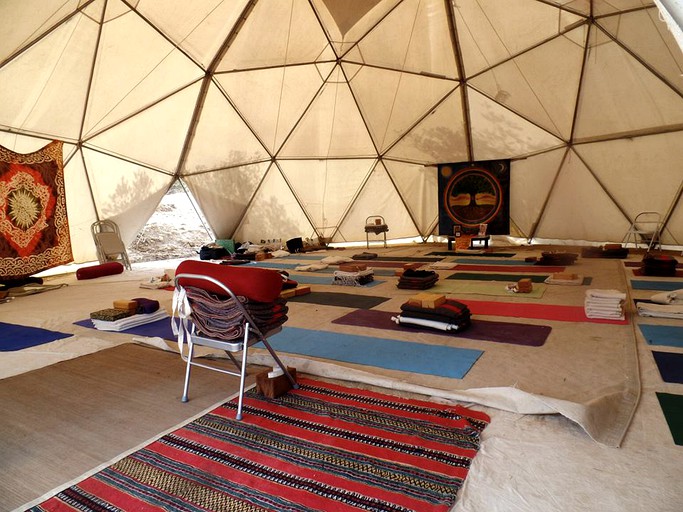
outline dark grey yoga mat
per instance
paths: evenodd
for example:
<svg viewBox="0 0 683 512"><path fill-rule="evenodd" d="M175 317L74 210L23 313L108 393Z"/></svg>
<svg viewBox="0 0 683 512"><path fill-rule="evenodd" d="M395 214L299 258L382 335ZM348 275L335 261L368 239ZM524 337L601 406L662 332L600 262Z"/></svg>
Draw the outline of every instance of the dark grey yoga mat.
<svg viewBox="0 0 683 512"><path fill-rule="evenodd" d="M351 325L388 330L423 332L440 335L520 345L531 346L543 346L551 331L550 326L472 319L472 325L467 329L458 333L449 333L439 330L420 327L411 327L396 324L391 318L399 313L374 310L364 310L358 309L331 322L336 324Z"/></svg>

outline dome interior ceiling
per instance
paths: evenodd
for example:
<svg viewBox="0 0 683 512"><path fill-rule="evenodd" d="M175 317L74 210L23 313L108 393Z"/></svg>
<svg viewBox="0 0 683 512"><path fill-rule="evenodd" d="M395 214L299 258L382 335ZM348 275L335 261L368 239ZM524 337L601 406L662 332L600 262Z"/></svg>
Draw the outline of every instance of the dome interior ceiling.
<svg viewBox="0 0 683 512"><path fill-rule="evenodd" d="M324 236L334 242L365 241L364 218L375 213L385 216L392 239L426 238L438 232L437 163L511 159L510 221L525 239L619 243L638 211L655 210L666 216L665 245L683 243L683 54L652 0L297 0L42 0L5 0L0 6L3 35L0 45L0 144L17 152L30 152L55 139L64 141L68 212L75 260L84 262L95 257L88 226L98 218L112 218L120 225L124 239L131 241L150 217L165 192L178 179L187 185L217 237L240 240Z"/></svg>

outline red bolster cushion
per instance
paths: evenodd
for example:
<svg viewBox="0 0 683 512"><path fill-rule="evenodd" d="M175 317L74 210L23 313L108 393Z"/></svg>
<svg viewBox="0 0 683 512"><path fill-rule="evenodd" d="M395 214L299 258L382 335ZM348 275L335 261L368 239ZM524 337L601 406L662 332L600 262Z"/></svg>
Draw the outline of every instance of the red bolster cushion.
<svg viewBox="0 0 683 512"><path fill-rule="evenodd" d="M281 275L276 270L254 267L222 265L205 261L187 260L180 263L176 270L176 276L184 273L189 274L197 274L212 277L228 287L236 295L244 296L251 300L259 302L273 302L278 298L282 289L283 281ZM224 290L209 281L194 279L180 279L177 283L183 286L194 286L221 295L225 295Z"/></svg>
<svg viewBox="0 0 683 512"><path fill-rule="evenodd" d="M76 273L77 280L91 279L109 275L119 274L124 271L124 266L119 262L109 262L101 264L87 267L79 268Z"/></svg>

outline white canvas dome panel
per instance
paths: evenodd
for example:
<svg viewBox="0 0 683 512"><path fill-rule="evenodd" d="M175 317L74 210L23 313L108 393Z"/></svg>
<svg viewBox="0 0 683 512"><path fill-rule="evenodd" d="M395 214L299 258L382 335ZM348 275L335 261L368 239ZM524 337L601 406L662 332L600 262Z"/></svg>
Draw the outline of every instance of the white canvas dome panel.
<svg viewBox="0 0 683 512"><path fill-rule="evenodd" d="M53 137L78 140L80 132L80 125L85 107L84 99L88 90L88 82L95 47L87 43L97 35L98 25L82 13L73 17L58 27L44 38L41 44L32 46L0 69L0 97L3 105L0 111L0 124L19 128L26 131Z"/></svg>
<svg viewBox="0 0 683 512"><path fill-rule="evenodd" d="M303 65L221 74L215 77L259 139L264 143L271 154L275 155L323 84L323 78L320 74L320 68L314 65Z"/></svg>
<svg viewBox="0 0 683 512"><path fill-rule="evenodd" d="M444 7L444 2L437 0L422 1L418 0L410 0L399 5L391 12L359 42L356 53L350 55L351 60L358 59L367 64L397 70L455 79L458 75L453 47L448 39L438 36L448 32L448 20Z"/></svg>
<svg viewBox="0 0 683 512"><path fill-rule="evenodd" d="M510 217L525 238L529 237L533 234L535 225L543 211L547 197L553 188L554 181L559 171L563 159L568 151L565 147L521 160L512 162L510 176Z"/></svg>
<svg viewBox="0 0 683 512"><path fill-rule="evenodd" d="M269 161L257 164L247 165L218 172L212 172L195 175L187 176L184 179L196 201L201 204L203 213L216 235L220 239L230 239L245 213L270 164Z"/></svg>
<svg viewBox="0 0 683 512"><path fill-rule="evenodd" d="M233 0L229 1L213 0L192 0L192 9L187 9L187 0L166 0L162 2L155 0L138 0L137 5L138 11L163 33L175 43L179 45L203 66L208 67L225 40L225 33L226 27L233 27L241 15L247 2L246 0Z"/></svg>
<svg viewBox="0 0 683 512"><path fill-rule="evenodd" d="M284 241L291 238L302 236L307 237L313 235L314 229L302 210L297 200L286 184L281 174L276 166L271 166L247 208L244 216L233 237L239 240L247 240L257 243L262 239L280 239Z"/></svg>
<svg viewBox="0 0 683 512"><path fill-rule="evenodd" d="M349 82L362 114L367 122L379 151L383 152L452 90L456 86L456 82L431 78L420 75L408 74L365 66L354 73L355 66L345 66L348 75L353 77Z"/></svg>
<svg viewBox="0 0 683 512"><path fill-rule="evenodd" d="M437 173L437 167L412 164L388 160L384 160L383 162L404 203L408 209L412 218L417 225L420 236L427 237L438 223L438 207L439 203Z"/></svg>
<svg viewBox="0 0 683 512"><path fill-rule="evenodd" d="M200 84L195 84L167 98L161 103L156 104L94 137L88 141L90 145L118 155L126 155L136 161L162 169L173 170L177 165L185 139L195 105Z"/></svg>
<svg viewBox="0 0 683 512"><path fill-rule="evenodd" d="M415 162L426 162L431 163L464 161L468 160L467 143L467 136L462 108L462 101L460 89L457 89L438 105L387 152L386 155L393 158Z"/></svg>
<svg viewBox="0 0 683 512"><path fill-rule="evenodd" d="M324 54L328 43L320 26L305 0L257 2L234 41L230 45L227 53L216 70L218 72L241 69L249 69L312 62Z"/></svg>
<svg viewBox="0 0 683 512"><path fill-rule="evenodd" d="M492 101L474 90L470 89L468 96L470 105L470 115L472 130L472 142L474 150L474 160L489 160L510 157L523 157L544 150L551 149L562 145L562 141L547 132L518 116L498 103Z"/></svg>
<svg viewBox="0 0 683 512"><path fill-rule="evenodd" d="M269 158L266 151L218 89L213 85L209 87L202 108L202 115L195 128L195 135L191 141L184 169L184 174L231 167Z"/></svg>
<svg viewBox="0 0 683 512"><path fill-rule="evenodd" d="M375 160L354 159L352 160L281 160L279 164L293 192L299 200L316 228L325 236L331 236L335 227L339 225L341 220L375 164Z"/></svg>
<svg viewBox="0 0 683 512"><path fill-rule="evenodd" d="M469 80L470 84L498 102L507 106L519 114L565 140L570 139L577 93L580 80L584 53L583 47L576 45L570 38L562 36L554 39ZM585 26L574 30L576 39L585 39ZM560 60L557 55L563 55Z"/></svg>
<svg viewBox="0 0 683 512"><path fill-rule="evenodd" d="M535 236L542 238L554 238L550 234L561 233L561 238L567 240L583 240L586 233L591 233L595 241L621 240L626 232L630 224L599 183L582 162L571 150L564 161L552 190L549 195L548 202Z"/></svg>

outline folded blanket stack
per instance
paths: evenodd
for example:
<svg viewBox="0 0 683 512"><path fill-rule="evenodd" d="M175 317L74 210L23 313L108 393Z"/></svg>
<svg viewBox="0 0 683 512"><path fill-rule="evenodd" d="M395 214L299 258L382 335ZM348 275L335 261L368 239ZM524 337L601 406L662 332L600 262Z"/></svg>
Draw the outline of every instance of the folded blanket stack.
<svg viewBox="0 0 683 512"><path fill-rule="evenodd" d="M642 259L641 271L643 275L650 276L656 276L671 277L676 276L676 269L678 262L676 259L668 255L647 255Z"/></svg>
<svg viewBox="0 0 683 512"><path fill-rule="evenodd" d="M617 319L622 320L625 318L624 313L624 305L626 297L625 293L616 290L604 289L590 289L586 291L584 305L585 313L588 318L599 319Z"/></svg>
<svg viewBox="0 0 683 512"><path fill-rule="evenodd" d="M186 290L188 299L192 309L191 317L201 334L215 339L231 340L242 337L244 333L244 318L241 311L233 299L219 297L201 288L187 286ZM284 299L279 298L272 302L256 302L239 295L237 298L254 320L258 328L265 332L272 330L281 326L287 319L288 308Z"/></svg>
<svg viewBox="0 0 683 512"><path fill-rule="evenodd" d="M683 319L683 289L676 290L654 294L650 299L651 302L645 302L641 301L637 303L637 310L639 315L643 316L665 318Z"/></svg>
<svg viewBox="0 0 683 512"><path fill-rule="evenodd" d="M452 299L446 299L442 296L438 296L431 294L420 294L401 305L401 314L391 318L396 324L417 327L426 327L443 331L458 332L463 330L471 325L471 316L469 308L464 304ZM428 296L435 297L435 301Z"/></svg>
<svg viewBox="0 0 683 512"><path fill-rule="evenodd" d="M154 322L169 317L168 313L164 309L160 309L152 313L128 314L114 320L105 320L97 318L93 318L91 313L91 320L95 328L99 330L120 332L139 326Z"/></svg>
<svg viewBox="0 0 683 512"><path fill-rule="evenodd" d="M363 271L354 272L334 271L333 285L356 286L361 286L374 280L374 270L370 268Z"/></svg>
<svg viewBox="0 0 683 512"><path fill-rule="evenodd" d="M438 274L434 271L422 270L415 270L409 268L402 272L398 281L397 287L401 289L427 289L432 287L435 285L439 278Z"/></svg>

